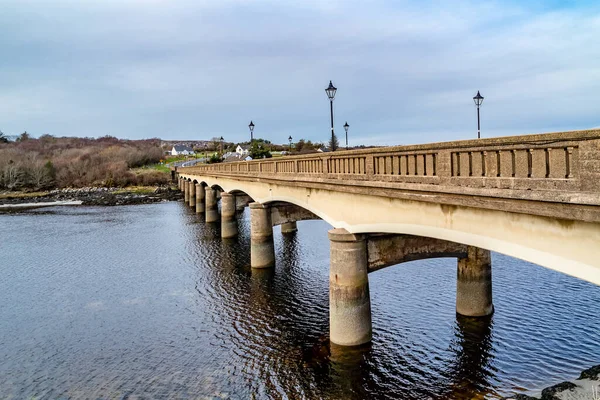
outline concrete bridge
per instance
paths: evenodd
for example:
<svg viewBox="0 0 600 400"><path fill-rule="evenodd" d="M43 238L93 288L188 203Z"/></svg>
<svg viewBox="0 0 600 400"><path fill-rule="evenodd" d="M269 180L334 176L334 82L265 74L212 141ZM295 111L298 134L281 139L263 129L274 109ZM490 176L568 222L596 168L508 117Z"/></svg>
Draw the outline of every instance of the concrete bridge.
<svg viewBox="0 0 600 400"><path fill-rule="evenodd" d="M178 169L177 178L186 202L210 222L221 221L223 238L237 236L236 212L249 204L251 217L251 267L270 268L274 266L273 226L281 225L283 234L295 231L299 220L324 219L334 228L328 232L331 251L330 274L330 340L339 345L358 345L371 341L371 316L368 273L403 262L434 257L454 257L458 259L456 302L457 313L475 318L493 313L490 250L518 258L600 285L600 130L589 130L406 146L312 154L246 162L214 164ZM221 198L220 217L217 202Z"/></svg>

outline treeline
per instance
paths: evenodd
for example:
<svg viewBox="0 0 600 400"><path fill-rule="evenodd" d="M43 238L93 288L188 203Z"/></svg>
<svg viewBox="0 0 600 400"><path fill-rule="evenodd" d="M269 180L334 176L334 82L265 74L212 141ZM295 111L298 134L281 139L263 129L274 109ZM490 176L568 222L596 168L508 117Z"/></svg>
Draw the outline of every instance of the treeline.
<svg viewBox="0 0 600 400"><path fill-rule="evenodd" d="M153 169L138 175L129 169L160 162L163 155L159 139L139 140L122 140L108 136L96 139L85 138L54 137L46 134L37 139L30 138L25 131L13 142L0 142L0 189L16 190L31 189L35 190L70 187L100 186L109 187L143 184L148 185L166 183L169 179L168 174Z"/></svg>

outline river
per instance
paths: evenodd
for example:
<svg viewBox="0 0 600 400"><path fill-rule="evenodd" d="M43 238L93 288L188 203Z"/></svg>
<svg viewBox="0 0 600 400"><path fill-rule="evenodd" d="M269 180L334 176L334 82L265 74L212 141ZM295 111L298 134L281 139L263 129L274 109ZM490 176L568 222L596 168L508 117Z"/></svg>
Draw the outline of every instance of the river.
<svg viewBox="0 0 600 400"><path fill-rule="evenodd" d="M456 259L437 259L409 263L377 271L369 276L373 317L373 345L347 353L328 346L328 224L322 221L298 222L299 232L285 237L275 227L276 269L253 272L249 266L249 211L239 215L240 236L238 240L221 241L218 225L206 224L181 201L147 205L114 207L58 207L0 216L0 399L253 399L385 399L407 399L492 398L519 390L540 388L576 377L580 371L600 362L599 287L511 257L493 253L494 316L488 320L457 319L455 312Z"/></svg>

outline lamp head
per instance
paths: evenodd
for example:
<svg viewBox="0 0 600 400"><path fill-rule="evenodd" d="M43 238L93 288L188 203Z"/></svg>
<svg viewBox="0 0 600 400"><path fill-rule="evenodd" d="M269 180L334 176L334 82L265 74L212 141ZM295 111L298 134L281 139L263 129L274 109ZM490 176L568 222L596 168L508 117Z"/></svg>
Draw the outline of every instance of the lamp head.
<svg viewBox="0 0 600 400"><path fill-rule="evenodd" d="M325 89L327 95L330 100L333 100L335 96L337 89L335 86L333 86L331 79L328 88Z"/></svg>
<svg viewBox="0 0 600 400"><path fill-rule="evenodd" d="M483 95L482 97L481 95L479 91L478 91L476 95L473 98L475 105L479 107L482 103L484 99Z"/></svg>

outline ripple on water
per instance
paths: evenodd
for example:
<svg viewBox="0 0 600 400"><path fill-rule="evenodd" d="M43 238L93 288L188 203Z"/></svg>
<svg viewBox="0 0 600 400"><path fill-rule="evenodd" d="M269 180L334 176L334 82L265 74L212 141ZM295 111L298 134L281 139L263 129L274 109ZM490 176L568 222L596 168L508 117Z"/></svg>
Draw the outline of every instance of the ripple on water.
<svg viewBox="0 0 600 400"><path fill-rule="evenodd" d="M240 235L236 240L221 241L219 224L205 224L201 217L179 202L130 207L50 209L0 216L0 360L0 398L241 398L295 398L352 399L373 398L432 399L494 397L521 388L537 388L576 376L581 369L599 363L600 346L597 315L600 292L595 286L532 264L493 253L494 316L484 321L455 317L456 260L442 259L414 262L378 271L370 275L374 337L372 345L346 352L328 344L328 225L322 221L300 221L298 233L283 236L275 228L276 269L253 272L248 264L250 251L248 211L238 215Z"/></svg>

